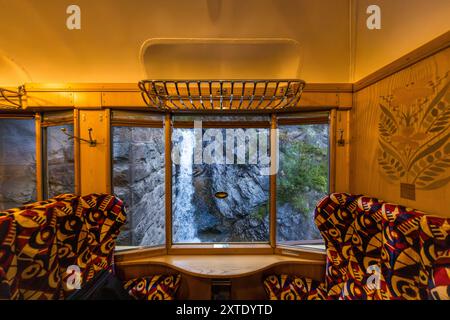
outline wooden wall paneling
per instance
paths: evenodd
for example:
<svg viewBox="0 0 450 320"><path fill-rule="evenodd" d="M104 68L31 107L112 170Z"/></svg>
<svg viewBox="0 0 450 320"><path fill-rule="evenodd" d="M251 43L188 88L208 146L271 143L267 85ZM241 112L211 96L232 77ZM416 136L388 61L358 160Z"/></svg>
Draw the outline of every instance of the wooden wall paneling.
<svg viewBox="0 0 450 320"><path fill-rule="evenodd" d="M88 128L92 128L92 138L97 141L97 145L93 148L86 142L80 142L80 157L81 185L81 194L84 195L92 193L106 193L110 192L109 188L110 182L110 165L108 164L110 160L109 133L109 109L103 110L80 110L79 129L79 136L83 139L89 140Z"/></svg>
<svg viewBox="0 0 450 320"><path fill-rule="evenodd" d="M416 184L416 200L403 199L400 194L400 183L414 183L414 172L406 170L402 177L398 177L402 170L396 169L394 159L381 164L379 160L383 155L399 154L400 161L405 163L410 161L406 153L413 155L422 150L423 156L418 164L423 165L427 164L428 160L437 161L438 154L434 151L442 149L439 155L440 159L446 159L450 160L448 138L448 120L442 121L444 129L447 122L447 128L441 133L442 142L440 147L434 150L423 151L431 148L438 140L429 140L434 134L423 127L423 119L425 112L437 93L444 89L450 80L450 47L355 93L355 107L350 111L352 127L351 134L351 148L350 191L377 197L383 200L404 205L421 210L431 214L450 216L450 182L442 179L446 177L450 177L450 168L442 167L426 179L433 181L438 177L443 181L441 186L427 190L422 189ZM383 125L383 136L391 140L383 145L390 145L390 150L380 144L381 131L379 125ZM448 108L449 100L448 88L439 105L443 108ZM416 114L407 121L402 114ZM390 125L386 118L392 118L395 125ZM434 114L439 117L440 111ZM389 178L389 170L393 178ZM407 163L401 166L407 168ZM424 104L419 107L420 102Z"/></svg>
<svg viewBox="0 0 450 320"><path fill-rule="evenodd" d="M336 162L335 171L335 192L349 192L350 166L350 160L349 162L350 154L350 111L348 110L345 111L337 110L336 115L336 129L335 134L336 138L335 145ZM339 145L338 141L341 137L341 131L342 129L342 137L345 142L344 146Z"/></svg>
<svg viewBox="0 0 450 320"><path fill-rule="evenodd" d="M27 92L27 109L31 109L35 110L41 108L61 108L74 107L74 93L69 91L65 92Z"/></svg>
<svg viewBox="0 0 450 320"><path fill-rule="evenodd" d="M264 281L263 272L253 275L239 278L235 278L231 279L231 300L264 300L268 298L263 285L263 279Z"/></svg>
<svg viewBox="0 0 450 320"><path fill-rule="evenodd" d="M303 92L303 93L299 102L300 107L324 106L333 107L338 107L339 105L339 94L337 93L321 92Z"/></svg>
<svg viewBox="0 0 450 320"><path fill-rule="evenodd" d="M75 139L73 140L74 146L74 166L75 182L74 180L75 186L75 192L77 195L81 194L81 168L80 163L81 159L80 154L80 145L79 140ZM79 117L80 112L77 108L73 110L74 118L74 135L79 137L80 133L80 115Z"/></svg>
<svg viewBox="0 0 450 320"><path fill-rule="evenodd" d="M78 108L89 108L98 109L102 107L102 97L101 92L75 92L73 93L74 97L74 105Z"/></svg>
<svg viewBox="0 0 450 320"><path fill-rule="evenodd" d="M122 92L102 92L102 106L107 107L135 107L136 109L140 109L147 108L143 100L140 91L134 92L129 92L125 94Z"/></svg>

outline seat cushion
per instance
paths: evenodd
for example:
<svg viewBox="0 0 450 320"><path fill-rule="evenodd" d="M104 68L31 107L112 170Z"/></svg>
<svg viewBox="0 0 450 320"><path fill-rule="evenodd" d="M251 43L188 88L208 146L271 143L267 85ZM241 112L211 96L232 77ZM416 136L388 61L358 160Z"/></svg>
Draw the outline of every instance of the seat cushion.
<svg viewBox="0 0 450 320"><path fill-rule="evenodd" d="M154 275L150 276L142 277L132 279L125 282L124 285L125 290L133 297L138 300L174 300L175 296L180 284L180 275Z"/></svg>
<svg viewBox="0 0 450 320"><path fill-rule="evenodd" d="M264 287L268 295L271 300L322 300L326 299L326 294L321 282L307 278L282 274L280 275L271 275L266 278L264 282Z"/></svg>
<svg viewBox="0 0 450 320"><path fill-rule="evenodd" d="M420 254L421 270L420 277L421 285L424 286L427 293L428 299L445 300L450 300L450 219L430 216L424 216L421 221L420 226Z"/></svg>

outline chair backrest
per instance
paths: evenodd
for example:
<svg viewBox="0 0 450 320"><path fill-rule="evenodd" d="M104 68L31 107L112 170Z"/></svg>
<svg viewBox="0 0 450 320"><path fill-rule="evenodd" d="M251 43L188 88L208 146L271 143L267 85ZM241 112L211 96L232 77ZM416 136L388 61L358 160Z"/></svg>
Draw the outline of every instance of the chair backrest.
<svg viewBox="0 0 450 320"><path fill-rule="evenodd" d="M327 249L327 261L325 283L329 299L423 299L432 295L430 285L426 283L425 278L429 280L435 269L431 267L432 263L421 256L421 241L433 244L433 248L441 248L430 260L440 260L441 269L448 256L448 219L437 217L431 218L422 212L386 202L373 198L343 193L334 193L321 200L316 208L315 221L325 241ZM425 221L432 221L441 226L440 234L444 233L443 229L447 226L447 240L442 240L436 244L434 235L430 235L430 228L427 229L428 233L421 236L426 225ZM446 281L438 280L442 284L433 290L434 294L442 293L446 287L442 285ZM448 272L448 264L442 268ZM441 271L440 276L445 272Z"/></svg>
<svg viewBox="0 0 450 320"><path fill-rule="evenodd" d="M79 272L81 286L94 277L96 273L111 266L114 247L114 241L126 219L122 201L110 195L102 194L94 194L82 197L70 194L66 194L51 199L22 207L0 212L0 299L60 299L66 297L74 288L70 286L72 279L76 281L77 275L69 272Z"/></svg>

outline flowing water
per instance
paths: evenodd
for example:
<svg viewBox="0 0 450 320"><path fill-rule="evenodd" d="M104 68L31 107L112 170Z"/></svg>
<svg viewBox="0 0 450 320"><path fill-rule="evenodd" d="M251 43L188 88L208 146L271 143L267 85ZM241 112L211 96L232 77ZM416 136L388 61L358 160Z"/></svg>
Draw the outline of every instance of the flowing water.
<svg viewBox="0 0 450 320"><path fill-rule="evenodd" d="M192 203L193 193L194 195L193 176L193 156L195 139L194 141L194 132L191 130L185 130L181 129L179 132L181 133L182 141L178 143L180 156L179 161L179 170L176 174L175 182L176 190L174 208L174 219L173 223L174 231L174 242L179 243L184 243L201 242L196 236L196 231L193 214L194 212L194 207Z"/></svg>

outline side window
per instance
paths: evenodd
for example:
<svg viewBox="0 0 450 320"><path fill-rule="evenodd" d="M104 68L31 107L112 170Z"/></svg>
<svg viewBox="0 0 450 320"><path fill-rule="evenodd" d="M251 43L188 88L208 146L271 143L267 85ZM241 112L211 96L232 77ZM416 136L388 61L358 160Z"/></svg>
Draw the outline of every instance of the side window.
<svg viewBox="0 0 450 320"><path fill-rule="evenodd" d="M21 206L23 204L36 201L36 137L35 120L31 118L16 119L0 118L0 210Z"/></svg>
<svg viewBox="0 0 450 320"><path fill-rule="evenodd" d="M113 112L112 119L112 166L113 190L114 194L124 201L127 211L127 224L122 230L117 241L118 249L139 246L152 246L165 245L165 160L164 155L165 147L163 123L161 115L153 117L146 113L131 113Z"/></svg>
<svg viewBox="0 0 450 320"><path fill-rule="evenodd" d="M277 243L285 245L303 245L320 248L323 241L314 221L314 212L317 202L329 192L329 123L308 123L308 119L304 119L297 124L293 121L289 124L279 125L279 170L277 176Z"/></svg>
<svg viewBox="0 0 450 320"><path fill-rule="evenodd" d="M43 170L44 176L43 180L44 190L44 198L50 198L65 193L75 193L75 176L74 153L74 140L69 137L74 136L73 112L69 112L44 114L42 123L43 139Z"/></svg>

